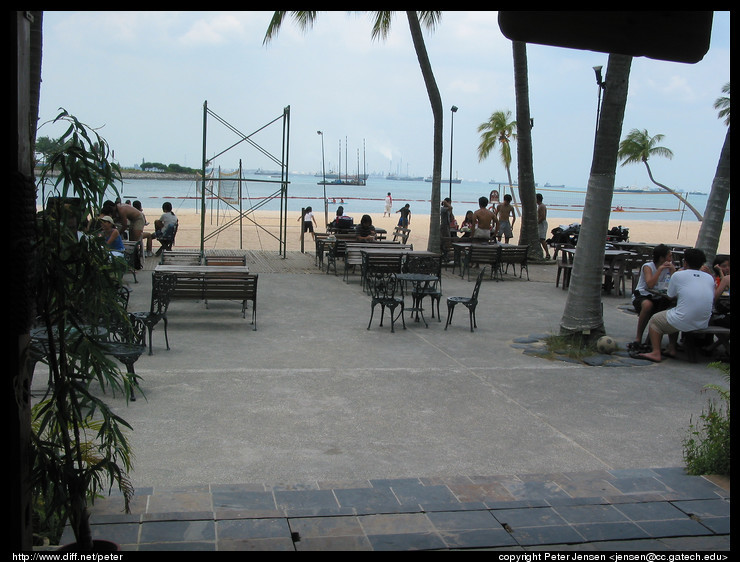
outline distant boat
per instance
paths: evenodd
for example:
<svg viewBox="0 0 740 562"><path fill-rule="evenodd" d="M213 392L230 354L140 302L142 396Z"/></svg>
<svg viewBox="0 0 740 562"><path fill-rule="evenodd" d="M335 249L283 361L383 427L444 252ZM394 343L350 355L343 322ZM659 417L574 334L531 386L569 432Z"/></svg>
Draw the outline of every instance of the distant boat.
<svg viewBox="0 0 740 562"><path fill-rule="evenodd" d="M445 183L449 184L450 182L454 184L459 184L463 181L457 177L450 180L450 178L441 178L441 183ZM428 183L430 183L434 180L431 176L427 176L424 181Z"/></svg>
<svg viewBox="0 0 740 562"><path fill-rule="evenodd" d="M386 177L387 180L408 181L424 181L424 177L420 176L400 176L393 174L388 174Z"/></svg>
<svg viewBox="0 0 740 562"><path fill-rule="evenodd" d="M565 187L564 183L563 185L552 185L548 183L546 183L545 182L544 187L560 188L564 188Z"/></svg>
<svg viewBox="0 0 740 562"><path fill-rule="evenodd" d="M274 170L270 171L268 170L263 170L259 168L253 172L256 175L263 175L276 176L280 177L282 175L281 174L280 170Z"/></svg>
<svg viewBox="0 0 740 562"><path fill-rule="evenodd" d="M615 187L613 191L616 193L653 193L663 191L658 188L644 188L622 187Z"/></svg>

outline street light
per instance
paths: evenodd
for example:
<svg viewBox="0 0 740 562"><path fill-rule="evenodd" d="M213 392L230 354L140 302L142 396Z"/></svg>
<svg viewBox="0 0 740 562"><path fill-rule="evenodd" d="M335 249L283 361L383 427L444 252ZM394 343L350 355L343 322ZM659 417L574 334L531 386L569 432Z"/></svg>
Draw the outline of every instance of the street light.
<svg viewBox="0 0 740 562"><path fill-rule="evenodd" d="M452 182L453 160L452 154L453 138L454 115L457 111L458 107L453 105L451 108L451 131L450 154L450 165L449 188L449 196L452 200Z"/></svg>
<svg viewBox="0 0 740 562"><path fill-rule="evenodd" d="M325 166L324 149L324 145L323 132L318 129L317 134L321 137L322 153L322 164L323 186L323 192L325 212L325 224L329 225L328 224L328 204L326 196L326 183Z"/></svg>
<svg viewBox="0 0 740 562"><path fill-rule="evenodd" d="M594 144L596 143L596 138L598 131L599 122L600 116L600 111L602 90L606 87L605 83L602 77L602 66L594 66L593 69L595 73L596 80L598 88L597 115L596 118L595 139Z"/></svg>

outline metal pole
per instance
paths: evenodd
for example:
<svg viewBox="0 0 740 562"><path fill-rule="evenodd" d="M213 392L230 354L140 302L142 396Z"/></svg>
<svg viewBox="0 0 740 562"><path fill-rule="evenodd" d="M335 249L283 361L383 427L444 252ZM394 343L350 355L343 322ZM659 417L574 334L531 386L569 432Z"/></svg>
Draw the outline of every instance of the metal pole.
<svg viewBox="0 0 740 562"><path fill-rule="evenodd" d="M200 248L201 258L204 254L205 219L205 200L206 178L206 168L207 162L206 158L207 150L206 136L207 126L207 99L203 105L203 119L202 170L201 208L201 225Z"/></svg>
<svg viewBox="0 0 740 562"><path fill-rule="evenodd" d="M454 104L451 109L451 130L450 153L450 165L449 188L449 198L452 199L452 183L453 161L453 155L452 151L453 145L453 135L454 119L454 115L458 109Z"/></svg>
<svg viewBox="0 0 740 562"><path fill-rule="evenodd" d="M325 215L325 224L329 225L328 224L328 204L326 196L326 177L325 168L324 147L324 143L323 132L319 130L317 134L321 136L322 156L322 164L323 186L323 192Z"/></svg>

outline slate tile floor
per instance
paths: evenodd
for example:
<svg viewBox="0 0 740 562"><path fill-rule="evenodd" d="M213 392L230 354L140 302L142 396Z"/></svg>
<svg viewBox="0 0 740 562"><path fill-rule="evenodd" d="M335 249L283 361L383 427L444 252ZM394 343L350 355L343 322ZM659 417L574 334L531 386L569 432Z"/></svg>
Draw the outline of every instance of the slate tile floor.
<svg viewBox="0 0 740 562"><path fill-rule="evenodd" d="M303 485L218 485L162 490L158 489L138 490L130 514L123 514L121 497L104 498L95 502L92 521L94 537L116 541L124 551L180 550L185 551L388 551L481 549L493 550L684 551L727 551L730 547L730 485L721 486L706 478L686 475L682 468L664 468L482 477L382 479L356 482L320 482ZM72 541L68 531L62 542Z"/></svg>

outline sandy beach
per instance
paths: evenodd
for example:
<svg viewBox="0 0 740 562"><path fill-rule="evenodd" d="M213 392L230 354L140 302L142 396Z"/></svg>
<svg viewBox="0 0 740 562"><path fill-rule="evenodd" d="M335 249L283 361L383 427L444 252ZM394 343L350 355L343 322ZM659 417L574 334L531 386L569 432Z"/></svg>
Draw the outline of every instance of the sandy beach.
<svg viewBox="0 0 740 562"><path fill-rule="evenodd" d="M220 231L205 243L205 249L228 249L279 250L278 238L280 215L278 211L259 211L243 220L241 229L236 211L226 212L222 211L220 215L206 210L205 223L206 235ZM629 229L629 240L636 242L681 244L691 246L695 244L701 223L692 219L682 221L630 221L610 220L610 227L621 225ZM180 221L176 244L180 248L200 248L201 214L191 209L174 209ZM430 215L412 214L410 242L415 248L426 249ZM301 251L300 212L290 212L287 219L287 251ZM384 217L381 212L371 214L375 226L392 232L398 220L398 216ZM718 253L730 254L730 222L724 222ZM548 217L549 229L579 221L571 216L567 218ZM144 209L149 223L146 232L153 228L153 223L161 214L161 209ZM308 232L304 247L306 251L313 251L312 236ZM319 231L323 231L323 213L315 213ZM520 220L514 226L514 242L518 240ZM354 217L357 224L360 217ZM261 227L255 226L256 221Z"/></svg>

